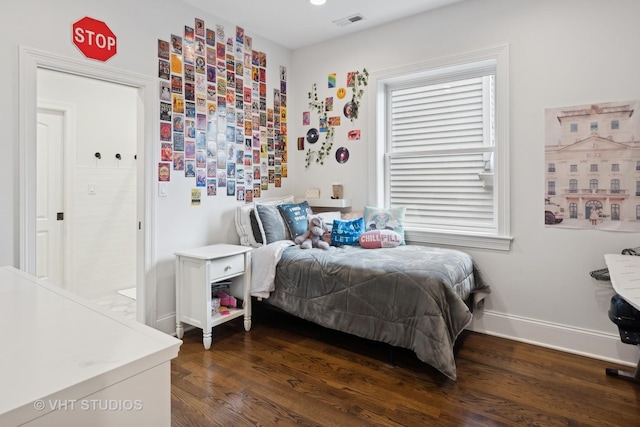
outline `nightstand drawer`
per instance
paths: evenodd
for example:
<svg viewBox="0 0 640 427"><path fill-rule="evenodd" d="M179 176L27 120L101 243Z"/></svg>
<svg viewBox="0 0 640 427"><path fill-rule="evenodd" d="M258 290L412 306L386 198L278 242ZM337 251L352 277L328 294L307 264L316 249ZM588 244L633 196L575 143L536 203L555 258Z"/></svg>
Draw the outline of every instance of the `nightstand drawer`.
<svg viewBox="0 0 640 427"><path fill-rule="evenodd" d="M210 261L210 280L213 281L223 277L241 274L243 273L245 268L244 261L244 254L239 254L222 258L216 259Z"/></svg>

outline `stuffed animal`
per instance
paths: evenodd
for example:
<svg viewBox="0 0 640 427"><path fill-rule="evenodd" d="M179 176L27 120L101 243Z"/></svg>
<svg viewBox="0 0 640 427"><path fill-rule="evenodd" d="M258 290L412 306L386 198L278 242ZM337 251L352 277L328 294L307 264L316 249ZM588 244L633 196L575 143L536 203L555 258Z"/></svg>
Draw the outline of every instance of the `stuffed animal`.
<svg viewBox="0 0 640 427"><path fill-rule="evenodd" d="M302 249L308 249L314 247L324 249L329 249L330 245L322 239L323 236L328 229L321 217L317 215L310 215L307 217L308 223L308 230L303 234L295 238L295 243L301 246Z"/></svg>

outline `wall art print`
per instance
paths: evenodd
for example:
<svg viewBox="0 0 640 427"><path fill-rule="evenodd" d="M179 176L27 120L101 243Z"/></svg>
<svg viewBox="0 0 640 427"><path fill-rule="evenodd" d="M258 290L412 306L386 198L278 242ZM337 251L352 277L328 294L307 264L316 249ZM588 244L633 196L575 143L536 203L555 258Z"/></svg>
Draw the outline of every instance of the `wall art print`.
<svg viewBox="0 0 640 427"><path fill-rule="evenodd" d="M223 25L207 27L204 20L195 18L193 26L185 25L183 31L170 35L169 40L158 40L158 70L160 105L159 115L162 161L159 167L158 180L181 179L193 180L192 205L199 206L204 188L207 196L222 196L233 197L240 201L251 202L272 185L278 188L287 176L286 69L283 65L279 70L279 86L273 89L272 104L267 102L267 53L253 50L253 39L238 25L232 34L226 34ZM166 173L171 167L175 173Z"/></svg>
<svg viewBox="0 0 640 427"><path fill-rule="evenodd" d="M640 116L640 100L635 100L545 109L546 132L545 151L545 223L547 227L557 227L607 231L640 232L640 139Z"/></svg>

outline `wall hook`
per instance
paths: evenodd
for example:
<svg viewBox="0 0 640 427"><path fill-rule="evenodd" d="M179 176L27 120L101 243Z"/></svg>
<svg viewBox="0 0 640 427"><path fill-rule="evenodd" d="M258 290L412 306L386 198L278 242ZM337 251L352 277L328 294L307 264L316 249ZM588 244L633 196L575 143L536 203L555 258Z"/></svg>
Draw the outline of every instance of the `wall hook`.
<svg viewBox="0 0 640 427"><path fill-rule="evenodd" d="M96 151L95 156L97 159L101 159L101 155L98 151L97 153Z"/></svg>
<svg viewBox="0 0 640 427"><path fill-rule="evenodd" d="M115 155L116 159L120 160L121 159L121 155L118 153Z"/></svg>

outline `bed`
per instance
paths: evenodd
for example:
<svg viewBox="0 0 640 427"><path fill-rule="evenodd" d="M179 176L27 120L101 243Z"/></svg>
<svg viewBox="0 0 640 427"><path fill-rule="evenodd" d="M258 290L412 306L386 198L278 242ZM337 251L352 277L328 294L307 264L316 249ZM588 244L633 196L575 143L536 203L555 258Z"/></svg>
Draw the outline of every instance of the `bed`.
<svg viewBox="0 0 640 427"><path fill-rule="evenodd" d="M293 243L291 234L273 241L256 242L265 235L267 224L260 227L260 219L250 220L251 206L246 206L238 209L236 224L241 243L253 246L251 295L290 314L329 328L414 351L419 359L435 368L452 380L456 380L456 367L452 348L458 336L472 321L471 308L478 305L490 290L477 279L472 258L466 253L450 249L411 245L403 245L391 248L367 249L354 245L332 247L328 250L316 249L302 249ZM278 207L282 200L268 201ZM256 226L262 231L254 233Z"/></svg>

